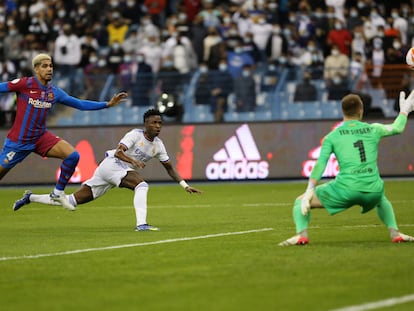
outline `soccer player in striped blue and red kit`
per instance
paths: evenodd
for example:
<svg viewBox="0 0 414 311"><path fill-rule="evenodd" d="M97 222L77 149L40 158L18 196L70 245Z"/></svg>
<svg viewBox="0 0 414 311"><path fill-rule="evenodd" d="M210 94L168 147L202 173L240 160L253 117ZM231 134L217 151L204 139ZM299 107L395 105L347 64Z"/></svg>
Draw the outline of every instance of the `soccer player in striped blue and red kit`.
<svg viewBox="0 0 414 311"><path fill-rule="evenodd" d="M0 83L0 93L15 92L17 96L17 108L15 120L5 140L0 156L0 180L15 166L26 158L29 154L33 152L43 157L58 158L63 160L60 169L60 175L54 189L50 195L53 200L59 202L64 207L69 209L73 208L64 194L64 190L79 161L79 154L73 146L66 141L48 131L46 127L46 121L48 114L55 104L63 104L81 110L99 110L115 106L123 102L127 98L127 93L121 92L114 95L109 102L102 102L79 99L71 96L51 83L53 72L53 63L50 55L42 53L35 56L32 61L34 76L22 78Z"/></svg>

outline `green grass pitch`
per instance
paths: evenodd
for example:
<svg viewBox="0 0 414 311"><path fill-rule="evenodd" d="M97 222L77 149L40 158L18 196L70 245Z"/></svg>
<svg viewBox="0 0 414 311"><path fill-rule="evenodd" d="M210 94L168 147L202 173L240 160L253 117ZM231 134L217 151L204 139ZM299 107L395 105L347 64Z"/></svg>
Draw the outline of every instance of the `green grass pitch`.
<svg viewBox="0 0 414 311"><path fill-rule="evenodd" d="M105 196L93 202L79 206L76 212L69 212L59 207L31 204L16 212L11 209L13 202L23 194L24 188L0 187L0 309L6 311L19 310L180 310L213 311L252 310L313 311L414 310L414 244L391 244L386 227L381 224L374 211L361 216L358 206L335 216L330 216L323 210L312 210L309 246L279 247L277 243L295 234L292 219L292 202L307 186L302 182L273 182L227 183L193 183L205 193L201 195L189 195L177 184L150 184L148 200L148 222L162 229L158 232L134 232L135 218L132 202L133 192L125 189L113 189ZM401 231L414 236L414 180L386 180L386 193L393 204ZM51 187L31 189L36 193L48 193ZM386 299L397 299L398 303L384 304ZM402 297L409 297L405 303L398 301ZM69 187L67 193L77 188Z"/></svg>

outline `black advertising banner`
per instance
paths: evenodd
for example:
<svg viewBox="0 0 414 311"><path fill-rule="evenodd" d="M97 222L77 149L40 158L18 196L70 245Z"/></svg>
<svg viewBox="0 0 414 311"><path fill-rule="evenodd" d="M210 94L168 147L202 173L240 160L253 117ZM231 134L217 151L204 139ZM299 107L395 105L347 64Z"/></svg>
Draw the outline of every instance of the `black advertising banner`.
<svg viewBox="0 0 414 311"><path fill-rule="evenodd" d="M319 155L321 141L326 134L341 123L333 121L307 122L247 123L176 125L164 124L160 137L164 142L171 159L179 173L187 180L263 180L305 178L309 175ZM80 162L71 180L72 183L79 183L89 178L98 164L103 159L106 150L115 148L122 136L133 127L79 127L75 128L49 128L52 132L70 142L81 154ZM379 167L383 177L400 176L405 177L414 176L414 126L409 120L405 134L384 138L380 144ZM35 154L31 155L7 174L0 183L4 185L23 184L55 183L61 161L57 159L44 159ZM152 159L141 173L143 177L149 181L167 181L171 179L157 160ZM325 177L334 177L339 169L336 160L332 155L325 172ZM0 130L3 141L7 134L7 130Z"/></svg>

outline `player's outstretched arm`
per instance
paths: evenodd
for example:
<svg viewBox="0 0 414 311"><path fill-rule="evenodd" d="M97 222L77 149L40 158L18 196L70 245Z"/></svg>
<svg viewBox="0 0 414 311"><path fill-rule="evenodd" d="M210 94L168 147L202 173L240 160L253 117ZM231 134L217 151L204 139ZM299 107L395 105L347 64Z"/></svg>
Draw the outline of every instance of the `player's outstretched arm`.
<svg viewBox="0 0 414 311"><path fill-rule="evenodd" d="M117 106L118 105L125 101L128 95L126 92L122 92L115 94L107 104L107 106L108 108Z"/></svg>
<svg viewBox="0 0 414 311"><path fill-rule="evenodd" d="M187 192L191 194L194 193L200 194L203 192L200 190L195 188L188 185L186 181L183 179L181 177L176 171L173 166L172 166L170 161L165 161L167 162L161 162L164 167L171 178L180 184L185 190Z"/></svg>

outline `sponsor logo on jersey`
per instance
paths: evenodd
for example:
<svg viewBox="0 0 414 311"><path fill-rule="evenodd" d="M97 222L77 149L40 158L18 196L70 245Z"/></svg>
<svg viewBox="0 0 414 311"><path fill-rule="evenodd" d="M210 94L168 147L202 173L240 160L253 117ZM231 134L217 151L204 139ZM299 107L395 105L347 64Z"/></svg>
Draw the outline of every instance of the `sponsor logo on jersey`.
<svg viewBox="0 0 414 311"><path fill-rule="evenodd" d="M42 101L38 99L29 98L29 104L36 108L50 108L52 107L52 103L44 101Z"/></svg>
<svg viewBox="0 0 414 311"><path fill-rule="evenodd" d="M269 164L267 161L263 161L248 125L244 124L237 129L235 135L230 137L225 143L223 148L216 152L213 156L214 161L209 163L206 168L206 176L209 180L248 179L264 179L268 177L269 173Z"/></svg>

